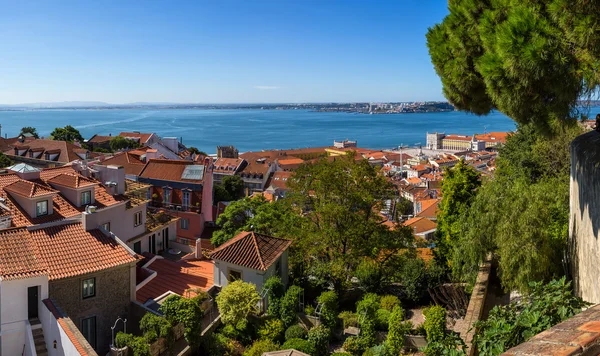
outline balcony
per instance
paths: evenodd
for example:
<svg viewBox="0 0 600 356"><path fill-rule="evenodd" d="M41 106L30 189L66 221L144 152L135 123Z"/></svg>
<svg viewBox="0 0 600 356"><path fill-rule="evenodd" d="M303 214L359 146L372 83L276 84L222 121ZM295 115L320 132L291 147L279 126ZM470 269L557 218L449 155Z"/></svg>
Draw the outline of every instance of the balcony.
<svg viewBox="0 0 600 356"><path fill-rule="evenodd" d="M182 212L190 212L201 213L201 205L194 206L184 205L169 203L165 203L154 198L148 206L157 209L163 209L167 211Z"/></svg>

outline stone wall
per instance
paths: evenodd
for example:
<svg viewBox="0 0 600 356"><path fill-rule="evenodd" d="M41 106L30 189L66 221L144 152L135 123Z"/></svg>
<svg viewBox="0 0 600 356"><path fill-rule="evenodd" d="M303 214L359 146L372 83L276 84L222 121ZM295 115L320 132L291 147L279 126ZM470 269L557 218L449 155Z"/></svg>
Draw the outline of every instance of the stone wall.
<svg viewBox="0 0 600 356"><path fill-rule="evenodd" d="M487 260L481 265L478 274L469 302L464 320L460 323L460 327L455 328L455 331L459 332L467 347L467 355L471 356L476 354L476 348L472 347L472 343L475 332L473 325L482 318L487 294L491 269L491 256L488 256Z"/></svg>
<svg viewBox="0 0 600 356"><path fill-rule="evenodd" d="M569 244L569 251L568 255L574 289L577 295L589 302L600 303L600 285L599 281L600 271L600 242L598 237L600 230L600 133L596 131L591 131L576 138L571 144L570 205Z"/></svg>
<svg viewBox="0 0 600 356"><path fill-rule="evenodd" d="M129 315L130 303L132 298L130 284L130 266L126 265L98 272L65 279L49 281L49 297L57 301L76 326L81 329L81 319L96 316L96 329L97 337L95 350L102 355L107 353L111 342L111 328L118 317L124 317L130 319ZM82 294L82 280L96 277L96 292L94 297L83 299ZM115 335L123 325L119 322L119 327L115 331Z"/></svg>
<svg viewBox="0 0 600 356"><path fill-rule="evenodd" d="M505 356L574 356L579 355L583 356L600 355L600 304L587 310L535 336L528 341L513 348L502 354Z"/></svg>

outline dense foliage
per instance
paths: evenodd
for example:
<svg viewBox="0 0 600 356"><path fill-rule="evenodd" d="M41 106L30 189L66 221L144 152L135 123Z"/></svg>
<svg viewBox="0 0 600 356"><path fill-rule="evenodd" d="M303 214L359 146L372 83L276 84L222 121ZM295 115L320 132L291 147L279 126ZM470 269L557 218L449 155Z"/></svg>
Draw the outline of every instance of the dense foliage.
<svg viewBox="0 0 600 356"><path fill-rule="evenodd" d="M109 144L112 151L117 151L136 148L141 146L140 145L137 141L120 136L114 136L114 137L110 139Z"/></svg>
<svg viewBox="0 0 600 356"><path fill-rule="evenodd" d="M496 159L497 168L493 179L485 182L478 192L470 207L462 216L459 223L461 236L455 245L452 268L455 275L461 278L473 280L480 263L491 251L498 257L501 282L505 289L527 291L531 281L547 281L564 275L566 266L565 256L567 248L569 201L569 142L582 131L579 127L555 127L553 138L547 137L531 126L519 126L518 132L510 136Z"/></svg>
<svg viewBox="0 0 600 356"><path fill-rule="evenodd" d="M200 151L198 148L191 146L186 149L191 153L189 154L194 154L198 156L199 155L205 157L209 155L205 152L203 151Z"/></svg>
<svg viewBox="0 0 600 356"><path fill-rule="evenodd" d="M533 123L537 126L545 129L552 120L568 120L577 104L577 100L594 92L600 82L600 73L596 70L600 54L600 33L594 29L600 21L600 2L584 0L544 0L516 1L508 0L486 1L457 0L449 2L449 14L442 23L430 28L427 38L430 55L435 68L442 81L444 94L457 108L479 114L487 114L493 109L498 109L519 123Z"/></svg>
<svg viewBox="0 0 600 356"><path fill-rule="evenodd" d="M23 127L20 132L20 136L22 134L31 134L34 138L38 139L39 137L39 133L38 135L37 130L35 127L31 127L27 126L28 127Z"/></svg>
<svg viewBox="0 0 600 356"><path fill-rule="evenodd" d="M202 292L191 298L186 298L176 295L172 295L167 298L160 307L160 311L164 314L166 319L173 325L180 323L184 325L184 336L186 340L191 346L195 347L200 344L200 335L202 331L202 319L204 315L204 311L202 308L202 303L208 298L208 294Z"/></svg>
<svg viewBox="0 0 600 356"><path fill-rule="evenodd" d="M263 286L263 293L266 292L268 309L267 311L270 316L278 317L281 315L280 306L281 300L285 293L285 288L279 276L275 275L267 279Z"/></svg>
<svg viewBox="0 0 600 356"><path fill-rule="evenodd" d="M251 347L246 350L243 354L243 356L262 356L264 353L279 350L279 345L275 343L271 340L265 339L267 340L258 340L253 343Z"/></svg>
<svg viewBox="0 0 600 356"><path fill-rule="evenodd" d="M221 315L221 321L225 324L229 324L239 330L245 330L249 315L257 313L257 304L261 296L257 293L255 285L238 280L230 283L222 289L215 299Z"/></svg>
<svg viewBox="0 0 600 356"><path fill-rule="evenodd" d="M294 349L298 351L303 352L310 355L313 355L315 351L313 345L307 340L297 338L295 339L290 339L288 340L282 345L281 349Z"/></svg>
<svg viewBox="0 0 600 356"><path fill-rule="evenodd" d="M216 184L214 188L214 202L227 201L234 201L239 199L244 196L244 183L241 177L237 175L230 176L224 176L220 184Z"/></svg>
<svg viewBox="0 0 600 356"><path fill-rule="evenodd" d="M56 128L51 132L50 136L52 140L62 141L73 142L77 140L81 143L83 143L84 139L83 137L77 129L70 125L68 125L63 128Z"/></svg>
<svg viewBox="0 0 600 356"><path fill-rule="evenodd" d="M290 326L285 332L285 340L287 340L295 338L305 339L307 337L307 333L306 329L301 326L297 324Z"/></svg>
<svg viewBox="0 0 600 356"><path fill-rule="evenodd" d="M297 314L299 306L300 297L303 292L303 288L293 285L288 290L281 301L280 317L286 327L290 326L297 322Z"/></svg>
<svg viewBox="0 0 600 356"><path fill-rule="evenodd" d="M440 340L444 337L446 329L446 311L443 307L439 306L432 306L422 311L425 318L424 325L428 342L429 341L436 341Z"/></svg>
<svg viewBox="0 0 600 356"><path fill-rule="evenodd" d="M330 329L323 325L322 325L311 328L308 333L308 340L312 347L314 351L313 356L324 356L328 354L329 345L329 341L331 337Z"/></svg>
<svg viewBox="0 0 600 356"><path fill-rule="evenodd" d="M10 166L14 163L13 162L8 156L3 153L0 153L0 168L5 168Z"/></svg>
<svg viewBox="0 0 600 356"><path fill-rule="evenodd" d="M320 318L323 324L324 325L329 328L333 328L336 326L338 319L337 320L338 310L338 297L335 291L324 291L317 299L318 303L321 304L321 313Z"/></svg>
<svg viewBox="0 0 600 356"><path fill-rule="evenodd" d="M388 325L388 333L386 343L392 355L399 355L403 349L404 345L404 335L408 333L412 326L409 322L404 322L404 310L400 306L396 305L393 310L389 318Z"/></svg>
<svg viewBox="0 0 600 356"><path fill-rule="evenodd" d="M570 317L580 312L581 308L587 305L581 299L573 295L570 283L563 278L559 280L555 280L545 285L541 283L531 283L531 292L519 301L506 306L497 306L492 309L487 320L478 322L475 327L477 331L475 342L481 356L497 355L527 340L533 336Z"/></svg>
<svg viewBox="0 0 600 356"><path fill-rule="evenodd" d="M360 336L363 346L368 347L374 346L376 342L375 335L377 319L377 311L380 309L379 298L376 294L368 293L357 303L357 309L358 321L361 331Z"/></svg>
<svg viewBox="0 0 600 356"><path fill-rule="evenodd" d="M285 330L283 322L279 319L267 319L259 329L258 334L259 338L264 339L270 340L276 342L282 342Z"/></svg>

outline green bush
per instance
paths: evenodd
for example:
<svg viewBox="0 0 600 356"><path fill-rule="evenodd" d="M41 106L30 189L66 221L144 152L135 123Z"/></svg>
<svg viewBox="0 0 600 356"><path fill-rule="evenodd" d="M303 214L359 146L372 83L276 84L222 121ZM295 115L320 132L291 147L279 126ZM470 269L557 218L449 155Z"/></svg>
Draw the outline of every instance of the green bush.
<svg viewBox="0 0 600 356"><path fill-rule="evenodd" d="M271 340L263 339L265 340L258 340L253 343L251 347L246 350L243 354L243 356L262 356L266 352L276 351L279 350L279 345L275 343Z"/></svg>
<svg viewBox="0 0 600 356"><path fill-rule="evenodd" d="M316 353L312 356L323 356L328 354L329 342L331 335L331 331L325 326L321 325L311 328L308 332L308 341L311 344Z"/></svg>
<svg viewBox="0 0 600 356"><path fill-rule="evenodd" d="M115 347L120 348L122 348L131 345L133 340L133 335L122 332L118 332L115 338Z"/></svg>
<svg viewBox="0 0 600 356"><path fill-rule="evenodd" d="M375 346L372 347L366 350L363 354L363 356L385 356L400 355L398 354L392 354L389 347L386 343L382 343L382 344Z"/></svg>
<svg viewBox="0 0 600 356"><path fill-rule="evenodd" d="M297 322L297 312L299 305L299 297L303 290L301 287L295 286L293 285L288 289L281 302L281 319L283 322L285 327L289 327Z"/></svg>
<svg viewBox="0 0 600 356"><path fill-rule="evenodd" d="M347 352L334 352L329 356L351 356L353 355Z"/></svg>
<svg viewBox="0 0 600 356"><path fill-rule="evenodd" d="M376 317L376 329L382 331L387 331L388 329L388 324L391 313L391 312L385 309L381 308L377 310Z"/></svg>
<svg viewBox="0 0 600 356"><path fill-rule="evenodd" d="M564 278L552 281L545 285L541 283L534 283L530 285L531 293L527 295L519 302L500 307L494 307L491 311L487 320L478 322L475 326L476 332L474 343L482 356L497 355L512 347L524 342L533 336L580 312L582 307L588 305L583 300L573 295L570 282L566 282Z"/></svg>
<svg viewBox="0 0 600 356"><path fill-rule="evenodd" d="M441 338L443 339L432 341L434 342L428 342L428 346L423 349L423 353L427 356L462 356L466 355L464 351L466 347L464 342L457 334L453 333L448 333Z"/></svg>
<svg viewBox="0 0 600 356"><path fill-rule="evenodd" d="M201 349L205 352L200 354L213 355L225 355L229 356L236 355L241 355L243 351L243 348L239 342L235 340L231 339L227 337L221 333L210 333L203 337L201 343Z"/></svg>
<svg viewBox="0 0 600 356"><path fill-rule="evenodd" d="M204 312L202 308L202 303L209 297L207 293L202 292L192 298L184 298L177 295L171 295L164 301L159 310L164 314L166 319L173 325L180 323L184 325L184 336L186 341L193 346L198 346L201 341L200 339L200 335L202 331L202 319L204 315Z"/></svg>
<svg viewBox="0 0 600 356"><path fill-rule="evenodd" d="M285 329L282 321L278 319L271 319L265 321L258 331L258 336L259 334L260 339L266 340L270 340L274 342L280 342L283 336Z"/></svg>
<svg viewBox="0 0 600 356"><path fill-rule="evenodd" d="M393 295L385 295L380 298L380 304L381 308L385 309L391 312L393 311L395 306L401 306L401 302L400 302L399 298Z"/></svg>
<svg viewBox="0 0 600 356"><path fill-rule="evenodd" d="M423 260L419 258L412 259L407 259L401 270L401 275L400 277L407 299L414 302L417 302L421 300L427 290L427 283L426 266Z"/></svg>
<svg viewBox="0 0 600 356"><path fill-rule="evenodd" d="M268 290L267 295L268 308L267 312L270 316L277 317L281 317L281 313L280 309L281 301L285 293L285 288L279 276L273 276L268 278L263 287L263 291Z"/></svg>
<svg viewBox="0 0 600 356"><path fill-rule="evenodd" d="M439 306L432 306L423 310L423 314L425 317L424 327L426 332L427 340L431 342L439 341L443 339L446 331L446 311L443 307Z"/></svg>
<svg viewBox="0 0 600 356"><path fill-rule="evenodd" d="M315 307L311 305L306 305L304 309L304 312L306 315L313 316L315 312Z"/></svg>
<svg viewBox="0 0 600 356"><path fill-rule="evenodd" d="M223 326L220 331L223 335L229 339L237 340L238 341L245 345L250 345L253 341L254 333L254 329L248 324L245 329L241 330L236 329L233 325L228 324Z"/></svg>
<svg viewBox="0 0 600 356"><path fill-rule="evenodd" d="M358 317L356 313L349 311L343 311L337 316L342 320L344 329L348 328L349 327L358 327Z"/></svg>
<svg viewBox="0 0 600 356"><path fill-rule="evenodd" d="M158 337L163 338L167 340L167 345L169 345L174 341L173 328L172 324L164 317L159 316L155 314L147 312L142 318L139 325L141 330L144 334L144 336L149 343L156 341Z"/></svg>
<svg viewBox="0 0 600 356"><path fill-rule="evenodd" d="M131 343L132 344L128 345L131 349L133 353L133 356L150 356L150 346L147 342L145 338L140 336L136 336L132 338Z"/></svg>
<svg viewBox="0 0 600 356"><path fill-rule="evenodd" d="M346 339L343 345L343 349L354 356L360 356L364 353L367 348L367 346L365 346L364 340L360 337L355 336L351 336Z"/></svg>
<svg viewBox="0 0 600 356"><path fill-rule="evenodd" d="M326 291L321 294L317 299L321 306L321 320L325 326L331 329L335 327L337 323L338 305L338 297L335 291Z"/></svg>
<svg viewBox="0 0 600 356"><path fill-rule="evenodd" d="M281 349L283 350L290 349L294 349L298 351L303 352L312 356L315 352L312 345L309 341L297 338L293 339L291 339L286 341L282 346Z"/></svg>
<svg viewBox="0 0 600 356"><path fill-rule="evenodd" d="M392 312L389 318L388 329L389 330L386 341L391 354L398 355L401 353L404 346L404 335L409 333L412 327L412 323L410 321L406 322L403 322L404 316L404 311L400 306L396 306Z"/></svg>
<svg viewBox="0 0 600 356"><path fill-rule="evenodd" d="M238 280L228 284L221 291L217 296L216 300L223 324L232 324L238 330L245 329L249 315L253 314L257 312L257 304L260 299L260 295L256 292L256 285Z"/></svg>
<svg viewBox="0 0 600 356"><path fill-rule="evenodd" d="M361 331L360 335L365 347L366 348L374 346L376 342L375 334L377 319L377 311L380 307L379 302L379 297L375 294L369 293L364 296L362 300L357 303L357 312L359 324Z"/></svg>
<svg viewBox="0 0 600 356"><path fill-rule="evenodd" d="M305 339L307 336L307 331L302 326L298 325L291 325L285 332L285 340L287 340L295 338Z"/></svg>
<svg viewBox="0 0 600 356"><path fill-rule="evenodd" d="M364 291L368 292L375 293L381 290L382 286L383 275L381 270L380 263L369 259L370 260L364 259L358 266L356 270L356 277L359 281L359 285Z"/></svg>

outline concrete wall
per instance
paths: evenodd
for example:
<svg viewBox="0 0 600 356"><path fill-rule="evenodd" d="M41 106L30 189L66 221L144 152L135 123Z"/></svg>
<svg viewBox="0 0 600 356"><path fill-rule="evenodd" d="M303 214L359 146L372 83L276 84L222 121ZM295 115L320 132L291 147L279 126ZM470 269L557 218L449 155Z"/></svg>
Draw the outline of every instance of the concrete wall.
<svg viewBox="0 0 600 356"><path fill-rule="evenodd" d="M135 264L118 267L76 277L51 281L49 283L49 296L57 302L77 327L81 328L81 319L96 316L96 328L97 338L96 351L100 354L105 354L108 350L111 340L111 328L118 317L128 317L130 304L135 297ZM96 277L96 295L90 298L82 299L82 280Z"/></svg>
<svg viewBox="0 0 600 356"><path fill-rule="evenodd" d="M571 144L570 205L569 240L569 263L575 291L577 295L589 302L600 303L600 243L599 239L600 225L600 132L591 131L576 138Z"/></svg>
<svg viewBox="0 0 600 356"><path fill-rule="evenodd" d="M110 230L123 241L127 241L136 236L143 234L146 230L146 205L145 203L127 210L125 202L101 209L100 209L93 213L82 213L83 224L86 231L97 228L106 223L110 223ZM142 212L142 223L138 226L134 226L134 217L136 212Z"/></svg>
<svg viewBox="0 0 600 356"><path fill-rule="evenodd" d="M14 280L0 281L0 351L2 355L21 355L25 341L26 322L28 319L28 287L39 286L38 295L38 313L45 307L41 301L48 297L48 280L46 276L32 278Z"/></svg>

